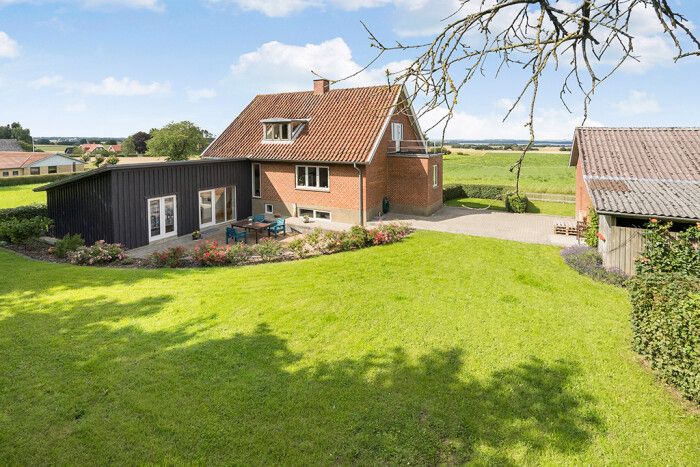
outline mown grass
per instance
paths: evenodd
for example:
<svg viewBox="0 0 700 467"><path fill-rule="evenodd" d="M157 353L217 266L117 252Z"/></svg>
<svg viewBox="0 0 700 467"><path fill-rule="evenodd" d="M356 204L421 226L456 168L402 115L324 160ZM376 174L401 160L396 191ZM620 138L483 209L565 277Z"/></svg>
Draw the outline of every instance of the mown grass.
<svg viewBox="0 0 700 467"><path fill-rule="evenodd" d="M483 184L515 186L515 174L508 170L520 155L516 153L500 153L494 152L483 154L452 154L444 156L444 183ZM526 192L575 194L575 168L568 167L569 154L565 153L559 154L549 154L534 152L527 154L523 166L521 177L521 188Z"/></svg>
<svg viewBox="0 0 700 467"><path fill-rule="evenodd" d="M0 250L1 269L0 298L0 457L4 464L186 463L217 464L399 464L478 463L573 465L694 464L700 456L700 419L689 413L639 364L630 348L629 307L624 290L592 282L564 266L556 248L422 231L398 244L296 262L237 268L186 270L97 269L40 263Z"/></svg>
<svg viewBox="0 0 700 467"><path fill-rule="evenodd" d="M46 203L46 196L45 192L33 192L33 188L47 184L43 183L41 184L20 185L12 186L0 186L0 209L4 208L8 208L35 203Z"/></svg>
<svg viewBox="0 0 700 467"><path fill-rule="evenodd" d="M527 211L529 213L534 213L561 216L569 216L573 217L575 214L575 205L570 203L561 203L537 201L529 201ZM497 211L506 211L504 201L500 200L473 198L461 198L444 201L447 206L466 207L476 209L487 209Z"/></svg>
<svg viewBox="0 0 700 467"><path fill-rule="evenodd" d="M35 145L35 149L50 153L64 153L67 148L73 146L63 145Z"/></svg>

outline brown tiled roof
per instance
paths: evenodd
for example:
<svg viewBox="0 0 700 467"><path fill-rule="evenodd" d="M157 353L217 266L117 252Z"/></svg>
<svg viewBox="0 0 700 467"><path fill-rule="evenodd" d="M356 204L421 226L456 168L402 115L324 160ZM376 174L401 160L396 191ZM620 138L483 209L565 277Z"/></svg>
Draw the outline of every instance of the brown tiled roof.
<svg viewBox="0 0 700 467"><path fill-rule="evenodd" d="M640 215L695 220L700 219L700 128L577 128L575 134L571 165L575 165L580 157L584 177L595 208L598 212Z"/></svg>
<svg viewBox="0 0 700 467"><path fill-rule="evenodd" d="M0 169L6 169L21 168L52 155L49 153L15 152L0 152Z"/></svg>
<svg viewBox="0 0 700 467"><path fill-rule="evenodd" d="M205 151L202 156L232 158L246 157L255 160L281 160L315 162L364 163L368 160L389 113L401 90L401 86L376 86L359 88L333 89L322 95L315 95L312 91L262 95L256 96L253 100L217 139ZM263 127L260 121L274 118L309 120L301 134L292 143L262 143Z"/></svg>

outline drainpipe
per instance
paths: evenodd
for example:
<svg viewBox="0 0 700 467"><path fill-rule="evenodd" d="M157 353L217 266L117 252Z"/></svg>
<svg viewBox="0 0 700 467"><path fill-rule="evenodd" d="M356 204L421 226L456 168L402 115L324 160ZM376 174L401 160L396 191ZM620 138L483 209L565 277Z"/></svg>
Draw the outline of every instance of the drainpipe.
<svg viewBox="0 0 700 467"><path fill-rule="evenodd" d="M358 206L359 204L358 215L359 225L364 225L363 212L363 192L362 177L362 173L361 169L357 165L357 163L353 163L353 167L358 171Z"/></svg>

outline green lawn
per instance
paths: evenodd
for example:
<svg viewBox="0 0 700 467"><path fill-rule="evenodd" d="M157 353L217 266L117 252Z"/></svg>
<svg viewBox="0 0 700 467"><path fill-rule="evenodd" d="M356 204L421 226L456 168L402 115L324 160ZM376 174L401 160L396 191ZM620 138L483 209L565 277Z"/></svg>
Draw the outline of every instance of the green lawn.
<svg viewBox="0 0 700 467"><path fill-rule="evenodd" d="M561 216L569 216L573 217L575 214L575 205L568 203L560 203L537 201L529 201L527 212ZM500 200L473 198L459 198L459 199L446 200L445 204L449 206L466 207L478 209L488 209L498 211L506 211L504 201Z"/></svg>
<svg viewBox="0 0 700 467"><path fill-rule="evenodd" d="M56 153L64 153L66 148L70 147L72 146L64 145L35 145L35 149L37 149L41 150L45 152Z"/></svg>
<svg viewBox="0 0 700 467"><path fill-rule="evenodd" d="M571 465L694 464L700 456L700 422L640 365L630 347L629 307L625 291L593 282L564 266L557 248L421 231L402 243L301 261L240 268L185 270L96 269L40 263L0 250L0 269L13 272L0 279L0 458L3 464L187 463L260 465L489 463Z"/></svg>
<svg viewBox="0 0 700 467"><path fill-rule="evenodd" d="M8 208L35 203L46 203L46 196L45 192L33 192L33 188L44 185L47 183L42 183L40 184L10 186L0 186L0 209L4 208Z"/></svg>
<svg viewBox="0 0 700 467"><path fill-rule="evenodd" d="M488 153L484 154L452 154L444 156L444 183L482 184L501 185L515 185L515 175L509 171L510 166L520 157L517 153ZM575 194L575 168L568 167L569 155L565 153L559 154L547 154L535 152L528 154L525 159L521 175L521 188L525 191L530 192Z"/></svg>

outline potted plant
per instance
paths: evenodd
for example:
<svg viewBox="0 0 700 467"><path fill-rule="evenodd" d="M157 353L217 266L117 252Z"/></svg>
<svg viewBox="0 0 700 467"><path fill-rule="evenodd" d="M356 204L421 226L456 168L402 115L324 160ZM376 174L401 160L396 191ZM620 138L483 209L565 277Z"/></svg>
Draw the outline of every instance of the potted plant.
<svg viewBox="0 0 700 467"><path fill-rule="evenodd" d="M195 240L201 239L201 234L199 230L196 230L192 232L192 239Z"/></svg>
<svg viewBox="0 0 700 467"><path fill-rule="evenodd" d="M308 215L304 215L303 218L303 222L305 223L309 223L310 221L310 219Z"/></svg>

